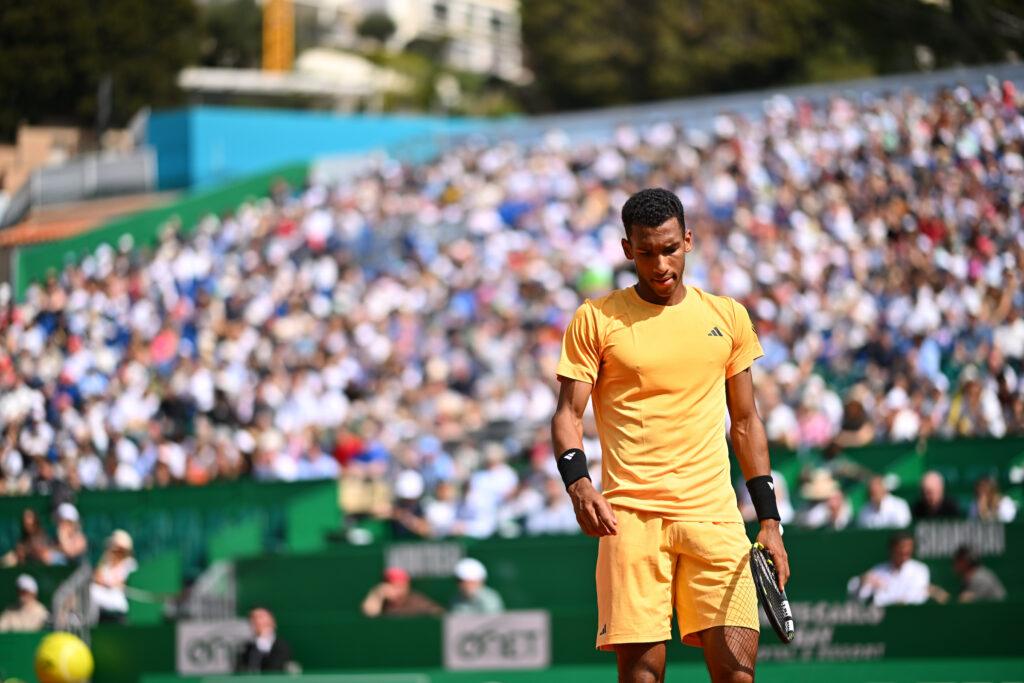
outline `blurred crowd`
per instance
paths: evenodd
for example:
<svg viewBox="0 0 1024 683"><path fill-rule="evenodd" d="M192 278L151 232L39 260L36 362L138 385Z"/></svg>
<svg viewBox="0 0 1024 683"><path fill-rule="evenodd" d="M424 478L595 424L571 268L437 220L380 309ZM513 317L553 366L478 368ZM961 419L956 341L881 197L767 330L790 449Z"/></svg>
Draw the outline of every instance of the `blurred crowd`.
<svg viewBox="0 0 1024 683"><path fill-rule="evenodd" d="M0 491L8 494L49 493L56 488L125 489L251 477L264 481L342 477L346 512L390 519L397 535L575 532L574 515L555 472L547 425L556 403L555 370L564 327L581 300L634 282L620 246L619 210L630 193L647 186L670 187L682 197L695 244L685 280L747 305L766 355L754 365L758 404L774 448L839 449L876 442L1024 434L1024 288L1020 267L1024 260L1024 100L1009 82L975 92L959 86L927 97L910 92L854 100L836 96L820 106L775 96L757 121L723 113L706 132L670 120L644 127L621 125L605 141L577 142L554 130L533 144L468 140L425 166L386 161L340 184L273 188L269 197L193 226L167 225L156 247L136 247L127 237L54 274L17 303L0 291ZM585 425L587 457L601 459L592 416Z"/></svg>

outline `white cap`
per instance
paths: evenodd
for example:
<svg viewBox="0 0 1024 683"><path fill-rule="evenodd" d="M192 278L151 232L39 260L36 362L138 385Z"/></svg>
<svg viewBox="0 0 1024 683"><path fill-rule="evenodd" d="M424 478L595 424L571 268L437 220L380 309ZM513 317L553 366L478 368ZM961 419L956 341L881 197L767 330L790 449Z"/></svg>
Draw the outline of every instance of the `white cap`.
<svg viewBox="0 0 1024 683"><path fill-rule="evenodd" d="M29 592L35 595L38 595L38 586L36 580L31 576L27 574L20 574L16 580L16 586L19 591Z"/></svg>
<svg viewBox="0 0 1024 683"><path fill-rule="evenodd" d="M458 579L464 581L484 581L488 575L485 567L479 560L472 558L464 558L457 563L455 570L455 574Z"/></svg>
<svg viewBox="0 0 1024 683"><path fill-rule="evenodd" d="M56 510L56 519L70 521L76 523L80 522L80 516L78 510L70 503L65 502L59 505Z"/></svg>
<svg viewBox="0 0 1024 683"><path fill-rule="evenodd" d="M395 493L398 498L415 500L422 496L425 488L423 479L419 472L412 470L402 470L396 479L395 484Z"/></svg>

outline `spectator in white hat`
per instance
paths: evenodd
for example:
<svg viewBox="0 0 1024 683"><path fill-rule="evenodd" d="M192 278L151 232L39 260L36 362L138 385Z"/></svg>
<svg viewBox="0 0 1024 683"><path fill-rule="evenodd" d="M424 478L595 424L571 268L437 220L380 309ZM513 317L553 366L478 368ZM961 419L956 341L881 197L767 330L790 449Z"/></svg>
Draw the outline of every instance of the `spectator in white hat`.
<svg viewBox="0 0 1024 683"><path fill-rule="evenodd" d="M455 573L459 583L458 591L451 603L451 613L460 614L490 614L503 612L505 608L501 596L493 589L485 585L487 570L479 560L472 558L464 558L456 564Z"/></svg>
<svg viewBox="0 0 1024 683"><path fill-rule="evenodd" d="M87 540L80 526L80 514L73 504L64 502L60 504L55 511L57 534L56 548L52 555L52 564L71 564L81 562L86 558Z"/></svg>
<svg viewBox="0 0 1024 683"><path fill-rule="evenodd" d="M0 616L0 632L32 632L42 630L46 623L49 616L48 610L38 599L38 585L34 578L27 574L20 574L16 580L16 584L18 595L18 602L4 610Z"/></svg>

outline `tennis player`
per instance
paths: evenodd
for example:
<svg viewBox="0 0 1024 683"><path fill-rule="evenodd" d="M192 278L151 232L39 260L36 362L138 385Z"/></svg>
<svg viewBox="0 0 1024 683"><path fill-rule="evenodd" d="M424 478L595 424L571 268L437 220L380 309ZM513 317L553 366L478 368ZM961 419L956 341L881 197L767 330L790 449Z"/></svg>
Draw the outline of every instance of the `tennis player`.
<svg viewBox="0 0 1024 683"><path fill-rule="evenodd" d="M671 616L675 607L683 642L702 648L712 681L753 681L758 639L757 597L749 567L749 546L732 487L724 425L726 409L730 413L732 442L762 527L757 538L774 557L782 589L790 573L783 545L764 429L756 410L750 366L763 353L746 309L735 301L683 284L685 257L694 244L679 198L664 189L646 189L632 196L622 208L624 254L635 263L638 284L580 305L565 333L559 366L560 393L551 432L559 468L583 532L600 538L596 574L598 606L597 648L616 651L620 682L634 683L664 681L666 642L671 636ZM602 494L592 486L582 446L582 415L591 396L602 448Z"/></svg>

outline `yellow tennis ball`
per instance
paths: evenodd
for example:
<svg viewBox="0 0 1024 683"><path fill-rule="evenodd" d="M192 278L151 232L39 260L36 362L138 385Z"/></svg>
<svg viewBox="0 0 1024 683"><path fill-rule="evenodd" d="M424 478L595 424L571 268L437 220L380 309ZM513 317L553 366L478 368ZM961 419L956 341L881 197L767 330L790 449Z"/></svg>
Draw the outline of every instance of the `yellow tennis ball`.
<svg viewBox="0 0 1024 683"><path fill-rule="evenodd" d="M94 664L92 655L87 645L75 635L62 632L55 632L44 637L35 652L35 671L41 683L81 683L88 680L93 672Z"/></svg>

